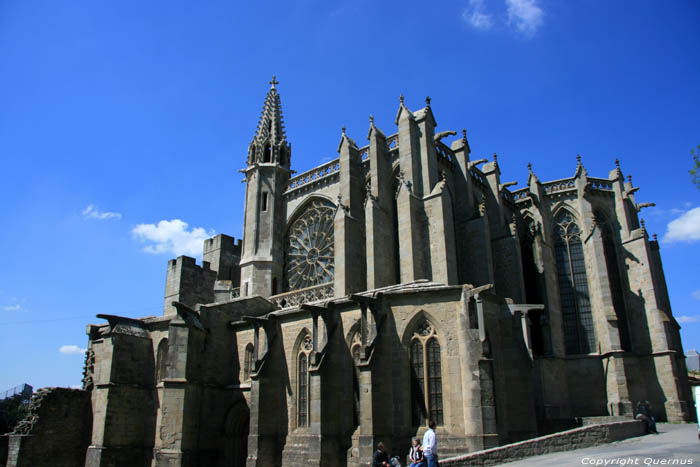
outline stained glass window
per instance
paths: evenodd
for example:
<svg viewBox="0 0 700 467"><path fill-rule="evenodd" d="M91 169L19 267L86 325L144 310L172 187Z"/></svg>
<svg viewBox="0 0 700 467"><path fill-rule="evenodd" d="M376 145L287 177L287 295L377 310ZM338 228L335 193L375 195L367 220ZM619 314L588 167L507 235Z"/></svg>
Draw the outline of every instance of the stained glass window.
<svg viewBox="0 0 700 467"><path fill-rule="evenodd" d="M583 246L580 236L580 229L569 212L562 210L555 219L555 251L562 313L563 317L565 344L567 353L572 354L590 353L595 351L595 336L583 250Z"/></svg>
<svg viewBox="0 0 700 467"><path fill-rule="evenodd" d="M285 291L295 290L326 283L332 282L334 278L334 229L333 220L336 208L331 202L318 198L312 200L303 212L289 226L285 241L285 258L284 279Z"/></svg>
<svg viewBox="0 0 700 467"><path fill-rule="evenodd" d="M308 425L308 379L307 356L304 352L299 355L298 388L298 426L302 427Z"/></svg>
<svg viewBox="0 0 700 467"><path fill-rule="evenodd" d="M428 396L429 418L439 425L443 424L442 388L441 371L440 346L435 336L426 343L426 355L428 383Z"/></svg>
<svg viewBox="0 0 700 467"><path fill-rule="evenodd" d="M440 425L444 424L442 392L441 364L440 347L434 327L424 320L417 328L410 345L410 354L412 389L412 406L413 424L422 426L429 419Z"/></svg>
<svg viewBox="0 0 700 467"><path fill-rule="evenodd" d="M298 356L298 375L297 386L298 390L297 403L297 425L300 427L308 426L309 422L309 376L308 367L310 360L310 356L313 349L313 342L310 335L306 334L301 343Z"/></svg>
<svg viewBox="0 0 700 467"><path fill-rule="evenodd" d="M417 425L421 425L425 423L426 414L425 412L424 369L423 346L419 339L414 339L411 344L412 389L412 405L413 423Z"/></svg>

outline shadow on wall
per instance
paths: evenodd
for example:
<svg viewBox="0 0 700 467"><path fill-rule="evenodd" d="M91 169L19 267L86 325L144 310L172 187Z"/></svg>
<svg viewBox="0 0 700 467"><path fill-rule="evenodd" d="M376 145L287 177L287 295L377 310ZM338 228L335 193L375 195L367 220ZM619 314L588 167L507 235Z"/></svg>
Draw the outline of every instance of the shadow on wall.
<svg viewBox="0 0 700 467"><path fill-rule="evenodd" d="M259 391L258 395L251 394L251 412L257 411L257 447L256 452L248 452L249 456L255 453L258 461L257 465L281 465L282 453L288 432L288 410L286 393L290 387L289 374L280 325L277 321L275 324L277 337L271 343L261 369L257 376ZM251 450L250 443L247 449ZM252 426L250 431L255 431Z"/></svg>
<svg viewBox="0 0 700 467"><path fill-rule="evenodd" d="M645 355L637 358L632 367L626 366L625 370L630 383L630 399L635 407L639 401L647 400L651 404L654 416L660 421L665 421L667 417L665 406L666 397L657 377L658 374L654 357L650 355L654 349L651 340L651 331L645 311L647 304L642 292L638 290L636 294L630 290L626 295L629 305L628 309L635 313L629 318L632 325L632 343L635 353Z"/></svg>

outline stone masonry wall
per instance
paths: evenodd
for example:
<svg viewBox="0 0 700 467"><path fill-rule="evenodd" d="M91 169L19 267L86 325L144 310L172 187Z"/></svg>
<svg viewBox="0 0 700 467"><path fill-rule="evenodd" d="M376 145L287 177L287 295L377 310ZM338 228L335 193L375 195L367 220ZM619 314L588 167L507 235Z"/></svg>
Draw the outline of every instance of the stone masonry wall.
<svg viewBox="0 0 700 467"><path fill-rule="evenodd" d="M643 422L634 420L587 426L486 450L462 456L446 459L439 462L441 466L459 467L474 466L488 466L502 464L515 461L527 457L557 452L575 450L612 442L643 435L645 430Z"/></svg>
<svg viewBox="0 0 700 467"><path fill-rule="evenodd" d="M7 461L8 453L9 435L0 435L0 467L5 467Z"/></svg>
<svg viewBox="0 0 700 467"><path fill-rule="evenodd" d="M85 455L90 439L92 417L91 413L90 392L65 388L45 388L37 391L30 403L28 415L16 428L14 433L10 435L8 462L7 467L35 467L80 466L85 464Z"/></svg>

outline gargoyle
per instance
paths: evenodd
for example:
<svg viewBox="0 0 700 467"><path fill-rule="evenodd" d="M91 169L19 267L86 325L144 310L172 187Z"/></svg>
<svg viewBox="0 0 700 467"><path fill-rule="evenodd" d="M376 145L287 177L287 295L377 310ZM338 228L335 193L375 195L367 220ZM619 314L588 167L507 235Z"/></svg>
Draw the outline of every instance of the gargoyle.
<svg viewBox="0 0 700 467"><path fill-rule="evenodd" d="M434 137L434 140L436 143L441 141L444 138L448 136L455 136L457 133L454 131L445 131L437 133Z"/></svg>
<svg viewBox="0 0 700 467"><path fill-rule="evenodd" d="M656 204L652 202L647 202L649 203L641 203L637 204L637 210L638 212L642 210L644 208L651 207L655 207L656 205Z"/></svg>

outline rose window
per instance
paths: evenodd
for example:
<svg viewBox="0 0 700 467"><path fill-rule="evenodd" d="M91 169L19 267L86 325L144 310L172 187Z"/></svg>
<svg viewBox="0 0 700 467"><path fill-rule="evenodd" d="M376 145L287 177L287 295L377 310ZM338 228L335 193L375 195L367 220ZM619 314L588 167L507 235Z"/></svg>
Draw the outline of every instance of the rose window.
<svg viewBox="0 0 700 467"><path fill-rule="evenodd" d="M297 217L289 227L285 241L285 290L290 291L326 283L332 282L334 278L334 231L333 220L336 208L331 202L319 199L314 199L299 217Z"/></svg>

